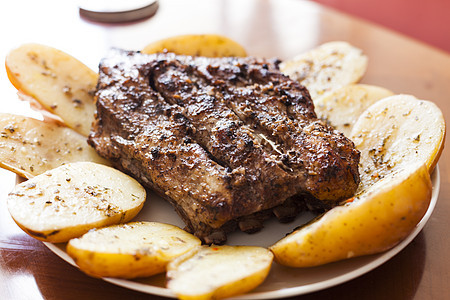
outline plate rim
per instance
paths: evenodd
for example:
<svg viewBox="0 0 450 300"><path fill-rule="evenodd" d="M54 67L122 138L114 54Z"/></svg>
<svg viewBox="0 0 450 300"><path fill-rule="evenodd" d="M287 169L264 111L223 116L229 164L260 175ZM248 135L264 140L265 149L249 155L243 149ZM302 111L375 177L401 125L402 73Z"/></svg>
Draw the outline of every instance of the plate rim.
<svg viewBox="0 0 450 300"><path fill-rule="evenodd" d="M439 167L437 164L431 175L433 185L432 194L429 206L425 214L410 234L403 240L391 249L381 253L359 257L371 260L362 266L341 275L322 281L309 284L270 291L256 292L251 292L230 298L231 299L274 299L302 295L326 289L346 282L368 273L388 261L404 249L421 231L431 216L436 206L440 190L440 172ZM143 293L172 298L176 298L175 294L167 288L151 285L130 280L115 278L106 278L101 279L112 284ZM65 261L78 268L72 258L62 249L56 244L46 242L42 242L47 248ZM341 261L341 264L351 260Z"/></svg>

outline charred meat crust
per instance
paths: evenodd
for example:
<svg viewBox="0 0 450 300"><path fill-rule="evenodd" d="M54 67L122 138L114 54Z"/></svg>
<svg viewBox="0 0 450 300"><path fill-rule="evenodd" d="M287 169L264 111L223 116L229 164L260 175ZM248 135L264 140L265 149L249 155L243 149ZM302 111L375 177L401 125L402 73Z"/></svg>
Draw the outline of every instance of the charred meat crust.
<svg viewBox="0 0 450 300"><path fill-rule="evenodd" d="M275 63L253 58L242 59L236 58L225 58L217 59L182 57L175 59L171 57L154 60L150 77L156 88L165 98L184 107L189 119L197 118L199 114L213 107L210 115L200 120L200 125L209 123L211 114L218 111L227 113L228 119L233 119L232 124L242 122L240 129L253 130L253 141L246 140L249 145L256 140L258 146L263 145L266 140L273 147L266 147L265 151L279 156L274 159L281 161L283 170L291 170L290 175L296 177L296 182L306 180L305 189L315 197L322 200L346 198L350 194L348 190L354 189L357 184L350 185L347 189L340 186L333 188L330 184L336 184L336 178L344 176L344 181L352 181L358 184L358 169L353 160L359 159L359 154L354 148L352 143L342 135L332 130L316 118L312 101L306 89L295 81L290 80L278 71ZM231 153L230 157L242 161L242 156ZM228 130L227 134L235 138L234 130ZM225 143L219 143L219 147L224 147ZM214 153L215 157L220 157L220 153Z"/></svg>
<svg viewBox="0 0 450 300"><path fill-rule="evenodd" d="M100 75L96 93L97 111L89 141L99 154L109 159L119 168L134 176L146 186L154 189L170 201L187 225L187 229L206 241L217 242L226 238L223 232L237 226L251 230L257 222L246 216L278 207L287 199L299 194L306 194L320 200L336 202L353 195L359 182L358 167L359 155L352 142L316 118L312 102L306 89L279 72L274 61L252 58L195 58L170 54L147 55L114 49L100 64Z"/></svg>

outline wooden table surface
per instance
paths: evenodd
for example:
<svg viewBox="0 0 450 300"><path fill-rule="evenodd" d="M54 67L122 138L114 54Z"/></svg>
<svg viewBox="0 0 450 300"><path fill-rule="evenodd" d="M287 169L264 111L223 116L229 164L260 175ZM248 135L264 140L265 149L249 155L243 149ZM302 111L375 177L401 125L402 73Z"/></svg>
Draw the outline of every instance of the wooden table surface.
<svg viewBox="0 0 450 300"><path fill-rule="evenodd" d="M441 109L448 121L450 114L450 55L421 43L310 2L289 0L228 0L202 1L160 0L158 11L154 17L141 22L123 25L103 25L85 21L79 17L76 3L64 1L18 1L10 1L0 12L1 39L0 55L3 60L9 50L23 43L36 42L52 46L71 54L95 69L99 60L111 46L129 49L140 49L149 42L168 36L190 33L218 33L231 37L244 45L250 54L257 56L287 58L324 42L334 40L345 40L363 49L369 58L369 66L363 82L383 86L396 92L412 94L420 98L434 101ZM447 147L440 158L441 189L436 208L422 232L401 252L383 265L368 273L341 285L302 296L301 299L449 299L448 285L450 281L450 239L447 234L450 223L450 155ZM128 290L85 275L55 255L40 242L28 236L17 227L10 217L4 199L15 183L15 174L0 169L0 299L161 299L159 297ZM16 92L7 79L5 71L0 70L1 111L36 116L26 104L17 100Z"/></svg>

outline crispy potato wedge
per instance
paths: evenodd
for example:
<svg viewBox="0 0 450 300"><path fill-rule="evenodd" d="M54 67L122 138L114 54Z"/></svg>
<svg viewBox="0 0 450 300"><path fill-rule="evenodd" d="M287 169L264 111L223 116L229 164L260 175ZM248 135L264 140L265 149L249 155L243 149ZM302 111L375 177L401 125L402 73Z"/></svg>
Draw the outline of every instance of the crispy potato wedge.
<svg viewBox="0 0 450 300"><path fill-rule="evenodd" d="M159 53L166 51L182 55L213 57L223 57L232 56L243 57L247 56L245 49L238 43L224 36L212 34L203 34L201 35L184 35L176 36L154 42L149 44L143 48L142 53L148 54Z"/></svg>
<svg viewBox="0 0 450 300"><path fill-rule="evenodd" d="M345 42L337 41L323 44L316 48L290 59L286 60L280 64L280 70L284 73L308 88L314 102L320 97L333 90L349 84L358 82L364 74L367 68L368 60L367 56L363 54L362 50L355 47Z"/></svg>
<svg viewBox="0 0 450 300"><path fill-rule="evenodd" d="M69 128L55 123L49 123L26 117L9 114L0 113L0 166L28 179L69 162L88 161L104 164L108 164L108 161L100 157L86 142L86 138Z"/></svg>
<svg viewBox="0 0 450 300"><path fill-rule="evenodd" d="M273 258L272 254L269 250L260 247L242 246L213 246L208 247L204 246L196 248L190 252L177 258L168 264L167 272L168 286L180 299L216 299L229 297L247 292L253 289L263 282L269 273Z"/></svg>
<svg viewBox="0 0 450 300"><path fill-rule="evenodd" d="M311 267L349 258L382 252L394 246L408 235L425 214L431 199L432 186L428 169L424 164L412 164L384 178L351 202L331 209L315 221L293 232L270 247L275 256L275 261L281 264L293 267Z"/></svg>
<svg viewBox="0 0 450 300"><path fill-rule="evenodd" d="M357 192L362 191L393 171L413 162L425 163L431 172L436 164L444 146L445 132L445 122L442 112L433 102L418 99L409 95L397 95L382 99L371 106L362 114L355 124L350 137L355 143L356 148L361 152L360 169L361 182Z"/></svg>
<svg viewBox="0 0 450 300"><path fill-rule="evenodd" d="M89 134L90 129L94 116L95 106L93 98L93 94L95 90L98 75L78 60L67 54L57 49L42 45L36 44L26 44L11 51L6 58L6 68L8 76L12 84L20 91L34 98L48 111L60 117L67 126L86 136Z"/></svg>
<svg viewBox="0 0 450 300"><path fill-rule="evenodd" d="M102 277L136 278L150 276L165 271L168 262L200 245L201 241L196 237L173 225L153 222L134 222L125 224L106 227L90 231L79 238L71 239L67 246L67 252L74 260L81 270L91 276Z"/></svg>
<svg viewBox="0 0 450 300"><path fill-rule="evenodd" d="M344 134L349 138L354 124L362 113L370 106L377 101L389 96L394 95L393 92L381 87L363 84L350 84L334 91L316 100L315 103L315 110L318 117L326 121L333 127Z"/></svg>
<svg viewBox="0 0 450 300"><path fill-rule="evenodd" d="M43 241L56 243L65 242L73 238L78 237L87 232L91 229L129 221L141 210L146 198L145 189L134 179L117 170L107 166L90 162L78 162L67 164L46 172L16 186L8 196L7 205L12 218L26 233L35 238Z"/></svg>

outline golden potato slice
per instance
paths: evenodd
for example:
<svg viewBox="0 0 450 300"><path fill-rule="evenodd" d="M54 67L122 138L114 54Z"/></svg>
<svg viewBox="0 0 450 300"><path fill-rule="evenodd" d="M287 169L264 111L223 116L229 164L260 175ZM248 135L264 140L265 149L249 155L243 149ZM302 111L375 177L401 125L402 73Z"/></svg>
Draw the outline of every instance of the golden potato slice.
<svg viewBox="0 0 450 300"><path fill-rule="evenodd" d="M361 152L360 169L361 182L357 192L362 191L391 172L413 162L425 163L431 172L438 160L444 146L445 130L445 123L443 115L439 108L433 102L418 99L409 95L397 95L380 100L367 109L360 117L355 124L350 137L355 143L356 148Z"/></svg>
<svg viewBox="0 0 450 300"><path fill-rule="evenodd" d="M9 114L0 113L0 167L10 170L23 177L30 178L69 162L86 161L108 164L106 160L100 157L86 142L86 138L69 128L53 123L49 123L26 117Z"/></svg>
<svg viewBox="0 0 450 300"><path fill-rule="evenodd" d="M93 97L97 81L97 74L75 58L59 50L47 46L36 44L26 44L11 51L6 58L6 68L8 76L12 84L20 91L34 98L48 111L60 117L66 125L72 128L83 135L88 136L94 116L95 107Z"/></svg>
<svg viewBox="0 0 450 300"><path fill-rule="evenodd" d="M180 55L200 56L211 57L225 57L232 56L243 57L247 56L245 49L238 43L224 36L212 34L204 34L202 35L186 35L176 36L154 42L144 47L141 53L149 54L158 53L166 51L173 52Z"/></svg>
<svg viewBox="0 0 450 300"><path fill-rule="evenodd" d="M280 70L284 73L308 88L313 101L316 101L319 97L324 95L328 92L349 84L358 82L364 74L367 68L368 58L361 50L345 42L337 41L323 44L316 48L285 61L280 64Z"/></svg>
<svg viewBox="0 0 450 300"><path fill-rule="evenodd" d="M78 162L64 165L37 176L16 186L12 192L8 195L7 204L10 213L15 222L29 235L39 240L56 243L63 242L82 235L91 229L129 221L140 211L146 198L146 193L144 189L136 180L113 168L106 166L89 162Z"/></svg>
<svg viewBox="0 0 450 300"><path fill-rule="evenodd" d="M353 200L355 201L334 208L325 213L321 218L293 232L270 247L275 256L275 261L281 264L293 267L309 267L354 257L382 252L394 246L409 234L424 215L430 203L432 188L429 172L425 165L412 164L397 172L391 174L378 182L369 190Z"/></svg>
<svg viewBox="0 0 450 300"><path fill-rule="evenodd" d="M273 257L272 253L268 250L260 247L242 246L213 246L208 247L206 246L198 247L184 255L177 258L168 264L167 272L168 286L180 299L216 299L229 297L247 292L261 284L269 273Z"/></svg>
<svg viewBox="0 0 450 300"><path fill-rule="evenodd" d="M392 92L384 88L376 86L363 84L350 84L334 91L316 100L315 103L315 110L318 117L327 121L332 126L349 138L354 124L361 114L370 106L377 101L383 98L394 95Z"/></svg>
<svg viewBox="0 0 450 300"><path fill-rule="evenodd" d="M153 222L134 222L126 224L112 226L90 231L79 238L70 240L67 246L67 252L74 260L81 270L92 276L99 277L109 277L132 278L150 276L165 271L168 262L200 245L201 241L196 237L173 225Z"/></svg>

